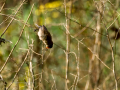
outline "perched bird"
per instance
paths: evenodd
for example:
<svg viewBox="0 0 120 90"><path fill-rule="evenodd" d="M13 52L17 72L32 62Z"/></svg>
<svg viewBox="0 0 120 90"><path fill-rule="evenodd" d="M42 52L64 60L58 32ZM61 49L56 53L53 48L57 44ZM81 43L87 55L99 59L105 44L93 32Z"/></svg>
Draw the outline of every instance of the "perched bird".
<svg viewBox="0 0 120 90"><path fill-rule="evenodd" d="M0 37L0 45L3 43L5 43L5 39Z"/></svg>
<svg viewBox="0 0 120 90"><path fill-rule="evenodd" d="M0 37L0 45L3 43L8 42L13 43L10 41Z"/></svg>
<svg viewBox="0 0 120 90"><path fill-rule="evenodd" d="M54 47L53 46L52 36L51 35L47 29L44 25L40 26L39 25L38 29L33 30L38 33L36 34L38 35L40 40L42 40L44 44L45 44L47 49Z"/></svg>

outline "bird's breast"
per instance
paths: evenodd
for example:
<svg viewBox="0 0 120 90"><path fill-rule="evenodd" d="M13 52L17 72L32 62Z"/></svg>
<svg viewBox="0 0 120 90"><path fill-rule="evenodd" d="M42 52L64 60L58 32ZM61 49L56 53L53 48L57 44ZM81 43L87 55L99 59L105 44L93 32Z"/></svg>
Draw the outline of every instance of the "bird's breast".
<svg viewBox="0 0 120 90"><path fill-rule="evenodd" d="M40 31L39 29L38 34L40 40L44 40L45 39L45 35L43 31L41 29Z"/></svg>

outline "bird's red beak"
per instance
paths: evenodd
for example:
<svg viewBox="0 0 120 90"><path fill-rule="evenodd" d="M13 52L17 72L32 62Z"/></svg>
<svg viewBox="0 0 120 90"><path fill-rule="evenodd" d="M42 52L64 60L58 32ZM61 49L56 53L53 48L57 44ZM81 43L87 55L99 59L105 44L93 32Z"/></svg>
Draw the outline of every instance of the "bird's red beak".
<svg viewBox="0 0 120 90"><path fill-rule="evenodd" d="M49 49L49 47L45 47L48 49Z"/></svg>

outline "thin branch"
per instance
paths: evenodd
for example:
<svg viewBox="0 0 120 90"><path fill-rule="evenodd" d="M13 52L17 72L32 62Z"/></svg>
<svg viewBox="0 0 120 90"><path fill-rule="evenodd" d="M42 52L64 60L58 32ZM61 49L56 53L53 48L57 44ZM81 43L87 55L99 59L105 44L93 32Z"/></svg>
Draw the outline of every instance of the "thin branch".
<svg viewBox="0 0 120 90"><path fill-rule="evenodd" d="M91 53L95 54L95 55L100 62L107 68L112 71L113 70L109 67L99 58L98 57L95 52L92 51L89 47L85 45L82 41L84 38L80 40L75 37L71 34L70 35L70 36L81 44L88 49ZM63 49L64 53L66 50L63 48L61 47L59 48ZM58 47L60 46L58 45L57 45Z"/></svg>
<svg viewBox="0 0 120 90"><path fill-rule="evenodd" d="M0 13L2 11L4 6L5 6L5 2L4 2L0 10Z"/></svg>
<svg viewBox="0 0 120 90"><path fill-rule="evenodd" d="M14 77L11 83L7 88L6 90L8 90L10 88L14 81L16 77L21 69L27 58L29 53L29 49L28 51L25 58L24 59L24 60L21 65L18 69L15 75L14 76Z"/></svg>
<svg viewBox="0 0 120 90"><path fill-rule="evenodd" d="M73 22L74 22L80 26L83 27L87 28L87 31L89 29L96 32L96 33L100 33L99 34L104 36L107 37L107 35L105 34L103 34L92 28L81 24L75 20L67 16L65 16L65 17ZM56 9L57 11L64 15L64 13Z"/></svg>
<svg viewBox="0 0 120 90"><path fill-rule="evenodd" d="M30 17L34 4L33 4L29 15L24 26L23 27L22 31L21 32L18 40L13 48L10 53L4 64L1 69L0 72L1 73L6 65L12 53L16 47L20 40L22 35L27 22Z"/></svg>
<svg viewBox="0 0 120 90"><path fill-rule="evenodd" d="M29 49L23 62L22 62L21 66L19 68L14 76L13 80L10 85L8 86L7 90L11 87L12 84L12 85L17 75L21 69L21 67L23 66L24 63L24 64L27 58L28 55L29 53ZM20 41L20 38L21 38L22 34L26 25L26 24L24 25L19 37L19 39L18 40L14 47L16 47L17 44L18 44L18 42ZM29 20L31 14L34 6L34 4L33 4L30 12L28 18L27 18L26 23L27 23L28 20ZM14 48L11 50L11 53L13 52ZM8 61L7 59L6 61ZM6 64L4 66L5 67ZM9 59L9 57L8 58ZM10 54L11 55L11 54ZM7 62L6 62L7 63ZM3 70L3 69L2 70Z"/></svg>
<svg viewBox="0 0 120 90"><path fill-rule="evenodd" d="M14 19L14 20L22 23L25 24L25 22L23 20L17 19L13 16L12 15L8 15L1 13L0 14L1 15L8 17L3 21L0 23L0 26L8 20L9 18ZM35 27L30 26L32 25L26 24L26 26L33 28Z"/></svg>
<svg viewBox="0 0 120 90"><path fill-rule="evenodd" d="M2 77L2 75L0 75L0 80L3 82L4 86L4 90L6 90L7 82L5 82L5 81Z"/></svg>
<svg viewBox="0 0 120 90"><path fill-rule="evenodd" d="M78 49L77 62L77 78L75 86L75 90L76 90L76 86L77 86L79 80L80 74L79 69L80 71L79 67L79 63L80 55L80 46L78 41Z"/></svg>
<svg viewBox="0 0 120 90"><path fill-rule="evenodd" d="M84 26L83 29L81 29L78 33L73 36L76 37L86 30L86 27L89 27L95 18L94 16L88 23L85 28Z"/></svg>
<svg viewBox="0 0 120 90"><path fill-rule="evenodd" d="M70 31L70 19L68 19L67 17L70 17L70 15L71 13L70 12L72 11L70 10L69 15L67 16L67 6L66 6L67 0L64 0L64 7L65 7L65 18L66 18L65 29L66 29L66 53L65 54L66 54L66 73L65 73L65 90L68 90L68 86L67 83L68 83L68 73L69 73L69 70L68 69L69 69L69 51L70 51L70 32L69 32ZM71 6L72 6L72 3ZM70 8L70 9L72 9Z"/></svg>
<svg viewBox="0 0 120 90"><path fill-rule="evenodd" d="M55 90L57 90L56 85L55 79L53 73L52 69L51 71L52 77L54 82L51 88L51 90L52 90L53 86L55 87Z"/></svg>
<svg viewBox="0 0 120 90"><path fill-rule="evenodd" d="M106 30L107 36L108 41L110 45L112 57L112 63L113 61L112 65L113 63L113 67L112 71L114 75L115 83L115 90L118 90L118 83L116 74L115 69L115 57L112 43L111 42L110 37L108 32L108 28L109 29L112 24L113 26L113 22L114 24L115 22L118 18L120 15L120 13L108 27L107 27L103 19L102 18L102 22ZM110 0L108 0L108 1L109 1Z"/></svg>
<svg viewBox="0 0 120 90"><path fill-rule="evenodd" d="M95 52L94 52L81 41L74 37L75 36L70 35L71 37L78 41L80 41L78 42L87 48L87 49L95 55L98 60L100 60L100 61L104 66L110 70L113 70L105 64L97 55Z"/></svg>
<svg viewBox="0 0 120 90"><path fill-rule="evenodd" d="M0 37L2 37L6 31L7 31L9 26L10 26L14 19L13 19L16 15L21 7L25 1L26 0L23 0L23 1L20 5L15 13L15 14L10 22L7 26L4 31L1 35Z"/></svg>

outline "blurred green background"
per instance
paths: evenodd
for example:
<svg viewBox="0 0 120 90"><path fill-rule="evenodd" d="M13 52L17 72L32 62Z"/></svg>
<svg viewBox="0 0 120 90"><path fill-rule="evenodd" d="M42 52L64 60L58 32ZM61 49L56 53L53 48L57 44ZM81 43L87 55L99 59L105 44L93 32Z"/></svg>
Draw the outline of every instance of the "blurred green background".
<svg viewBox="0 0 120 90"><path fill-rule="evenodd" d="M69 90L97 90L96 87L102 90L115 90L115 80L113 72L100 62L100 60L104 62L109 68L113 69L112 52L110 48L110 44L108 40L107 35L108 34L112 45L113 45L115 60L115 67L116 77L118 81L118 90L120 89L119 74L120 76L120 67L119 69L120 64L119 60L120 56L119 43L120 43L119 36L119 27L120 23L119 12L120 11L119 7L119 0L66 0L66 9L67 17L65 15L65 7L64 0L26 0L16 15L13 21L5 33L2 37L3 38L12 42L12 43L6 41L6 43L2 43L0 47L0 69L1 69L9 55L12 49L15 45L18 40L23 27L26 21L31 10L32 5L34 4L33 10L27 23L21 38L15 49L12 53L4 69L0 74L9 87L17 71L24 59L27 53L27 50L30 49L30 52L26 60L18 74L9 90L29 90L28 87L29 77L31 77L29 65L30 60L32 61L32 65L34 81L34 90L65 90L65 81L66 57L65 52L67 44L66 35L66 27L65 29L66 22L66 18L70 21L69 25L70 41L69 65L68 82L68 86ZM0 3L1 12L0 10L0 35L3 33L10 21L14 16L16 11L22 2L22 0L2 0ZM41 25L45 25L50 33L51 33L54 44L52 49L46 50L44 44L39 39L37 35L34 31L35 27L35 24ZM4 90L4 84L2 80L0 82L0 90ZM79 43L79 50L78 47L78 39L83 43ZM94 52L100 59L94 57ZM95 51L95 47L100 49L97 51ZM96 43L97 38L98 38L98 42ZM107 28L108 32L105 32ZM116 35L116 40L114 39ZM37 53L42 55L35 54Z"/></svg>

